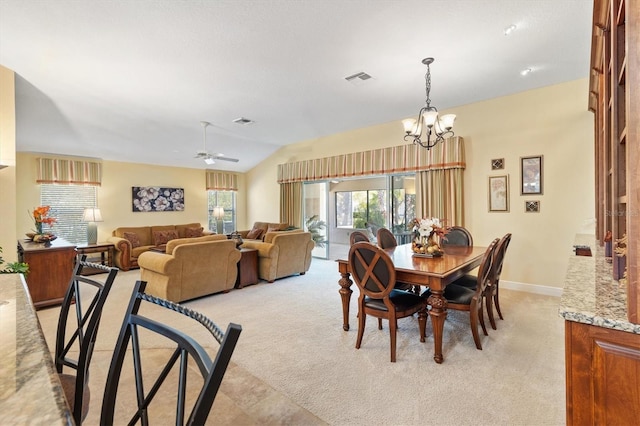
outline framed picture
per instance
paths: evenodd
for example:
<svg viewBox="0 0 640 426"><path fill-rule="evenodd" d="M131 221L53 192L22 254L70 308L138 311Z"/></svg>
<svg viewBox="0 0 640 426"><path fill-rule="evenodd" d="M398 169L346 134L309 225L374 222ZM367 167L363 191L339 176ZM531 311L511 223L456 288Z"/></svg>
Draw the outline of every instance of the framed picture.
<svg viewBox="0 0 640 426"><path fill-rule="evenodd" d="M489 176L489 197L488 199L490 212L509 212L509 188L508 175L502 175L498 176Z"/></svg>
<svg viewBox="0 0 640 426"><path fill-rule="evenodd" d="M540 211L540 202L536 200L537 201L525 201L525 212L536 212L536 213Z"/></svg>
<svg viewBox="0 0 640 426"><path fill-rule="evenodd" d="M151 187L132 187L132 212L151 212L174 211L184 211L184 188Z"/></svg>
<svg viewBox="0 0 640 426"><path fill-rule="evenodd" d="M500 158L496 159L492 159L491 162L491 169L494 170L499 170L504 169L504 158Z"/></svg>
<svg viewBox="0 0 640 426"><path fill-rule="evenodd" d="M521 175L521 195L532 194L543 194L543 156L520 157L521 163L520 167Z"/></svg>

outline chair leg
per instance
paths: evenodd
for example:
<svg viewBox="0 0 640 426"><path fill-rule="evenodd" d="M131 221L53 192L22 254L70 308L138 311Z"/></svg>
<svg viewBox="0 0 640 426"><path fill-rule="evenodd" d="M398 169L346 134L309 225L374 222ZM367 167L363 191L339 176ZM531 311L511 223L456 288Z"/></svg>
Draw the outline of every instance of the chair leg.
<svg viewBox="0 0 640 426"><path fill-rule="evenodd" d="M482 296L481 296L479 302L478 300L479 305L477 308L477 317L480 324L482 328L483 332L483 333L486 337L488 334L485 323L484 319L483 304L484 297Z"/></svg>
<svg viewBox="0 0 640 426"><path fill-rule="evenodd" d="M378 329L381 330L382 330L383 326L382 328L382 318L378 318Z"/></svg>
<svg viewBox="0 0 640 426"><path fill-rule="evenodd" d="M477 302L475 301L471 303L469 314L470 312L470 321L471 329L474 341L477 349L482 351L482 347L478 331L478 315Z"/></svg>
<svg viewBox="0 0 640 426"><path fill-rule="evenodd" d="M497 283L496 282L493 294L493 302L496 308L496 310L500 319L503 320L503 316L501 312L499 301L499 284Z"/></svg>
<svg viewBox="0 0 640 426"><path fill-rule="evenodd" d="M397 325L397 319L395 318L389 318L390 340L391 362L396 362L396 345Z"/></svg>
<svg viewBox="0 0 640 426"><path fill-rule="evenodd" d="M420 335L420 342L425 342L426 338L426 324L428 319L428 315L426 309L424 309L418 312L418 316Z"/></svg>
<svg viewBox="0 0 640 426"><path fill-rule="evenodd" d="M360 312L358 316L358 332L356 344L356 349L360 348L364 332L366 321L366 316L367 315L362 312Z"/></svg>
<svg viewBox="0 0 640 426"><path fill-rule="evenodd" d="M496 324L493 311L493 294L494 294L493 290L494 290L493 286L489 287L487 287L487 293L484 298L484 302L486 305L486 309L488 316L492 329L497 330Z"/></svg>

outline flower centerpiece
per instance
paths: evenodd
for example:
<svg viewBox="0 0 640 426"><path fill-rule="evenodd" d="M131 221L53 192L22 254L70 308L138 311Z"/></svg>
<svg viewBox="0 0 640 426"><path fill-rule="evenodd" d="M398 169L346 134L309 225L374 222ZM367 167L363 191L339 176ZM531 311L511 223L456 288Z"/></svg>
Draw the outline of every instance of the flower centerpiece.
<svg viewBox="0 0 640 426"><path fill-rule="evenodd" d="M50 226L54 224L57 220L56 218L49 216L50 212L50 206L40 206L35 208L31 214L35 225L35 233L31 236L30 234L26 234L32 238L34 242L48 242L53 241L56 237L51 233L43 231L43 224L46 224Z"/></svg>
<svg viewBox="0 0 640 426"><path fill-rule="evenodd" d="M434 256L439 256L443 254L443 252L440 246L440 239L448 233L449 229L441 222L439 218L415 218L413 221L413 227L412 229L414 236L412 244L412 249L414 253Z"/></svg>

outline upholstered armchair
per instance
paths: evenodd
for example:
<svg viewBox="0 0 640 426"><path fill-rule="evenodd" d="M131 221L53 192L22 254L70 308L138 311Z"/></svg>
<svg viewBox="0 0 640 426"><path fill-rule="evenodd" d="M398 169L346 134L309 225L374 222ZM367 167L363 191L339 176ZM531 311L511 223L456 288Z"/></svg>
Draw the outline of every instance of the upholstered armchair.
<svg viewBox="0 0 640 426"><path fill-rule="evenodd" d="M149 251L142 253L137 260L141 270L141 280L147 282L147 293L175 302L179 302L220 292L227 292L234 287L237 275L237 264L241 256L240 251L236 249L235 241L226 239L222 240L197 242L190 242L189 239L173 240L167 243L166 253Z"/></svg>
<svg viewBox="0 0 640 426"><path fill-rule="evenodd" d="M242 247L257 249L258 255L259 277L264 280L272 282L279 278L285 277L296 274L305 274L309 269L311 261L311 253L315 245L311 237L311 233L300 230L294 230L290 231L281 231L267 232L263 241L254 241L250 240L244 241Z"/></svg>

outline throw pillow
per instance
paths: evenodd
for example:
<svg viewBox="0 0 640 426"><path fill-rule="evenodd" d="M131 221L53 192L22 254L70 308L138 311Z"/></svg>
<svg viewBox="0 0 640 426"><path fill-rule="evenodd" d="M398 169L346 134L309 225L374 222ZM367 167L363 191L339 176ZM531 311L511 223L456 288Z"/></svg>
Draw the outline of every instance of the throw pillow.
<svg viewBox="0 0 640 426"><path fill-rule="evenodd" d="M185 231L185 237L190 238L199 237L203 236L203 227L197 228L193 227L195 228L186 228Z"/></svg>
<svg viewBox="0 0 640 426"><path fill-rule="evenodd" d="M270 227L267 229L267 233L270 232L274 232L279 231L281 230L277 227Z"/></svg>
<svg viewBox="0 0 640 426"><path fill-rule="evenodd" d="M154 245L158 246L166 244L169 240L176 239L179 237L177 231L173 230L169 230L167 231L154 231L153 233Z"/></svg>
<svg viewBox="0 0 640 426"><path fill-rule="evenodd" d="M128 240L131 244L133 249L141 246L141 244L139 238L137 234L132 232L127 232L123 233L124 238Z"/></svg>
<svg viewBox="0 0 640 426"><path fill-rule="evenodd" d="M263 230L258 228L254 228L250 230L246 237L248 239L258 239L261 237Z"/></svg>

